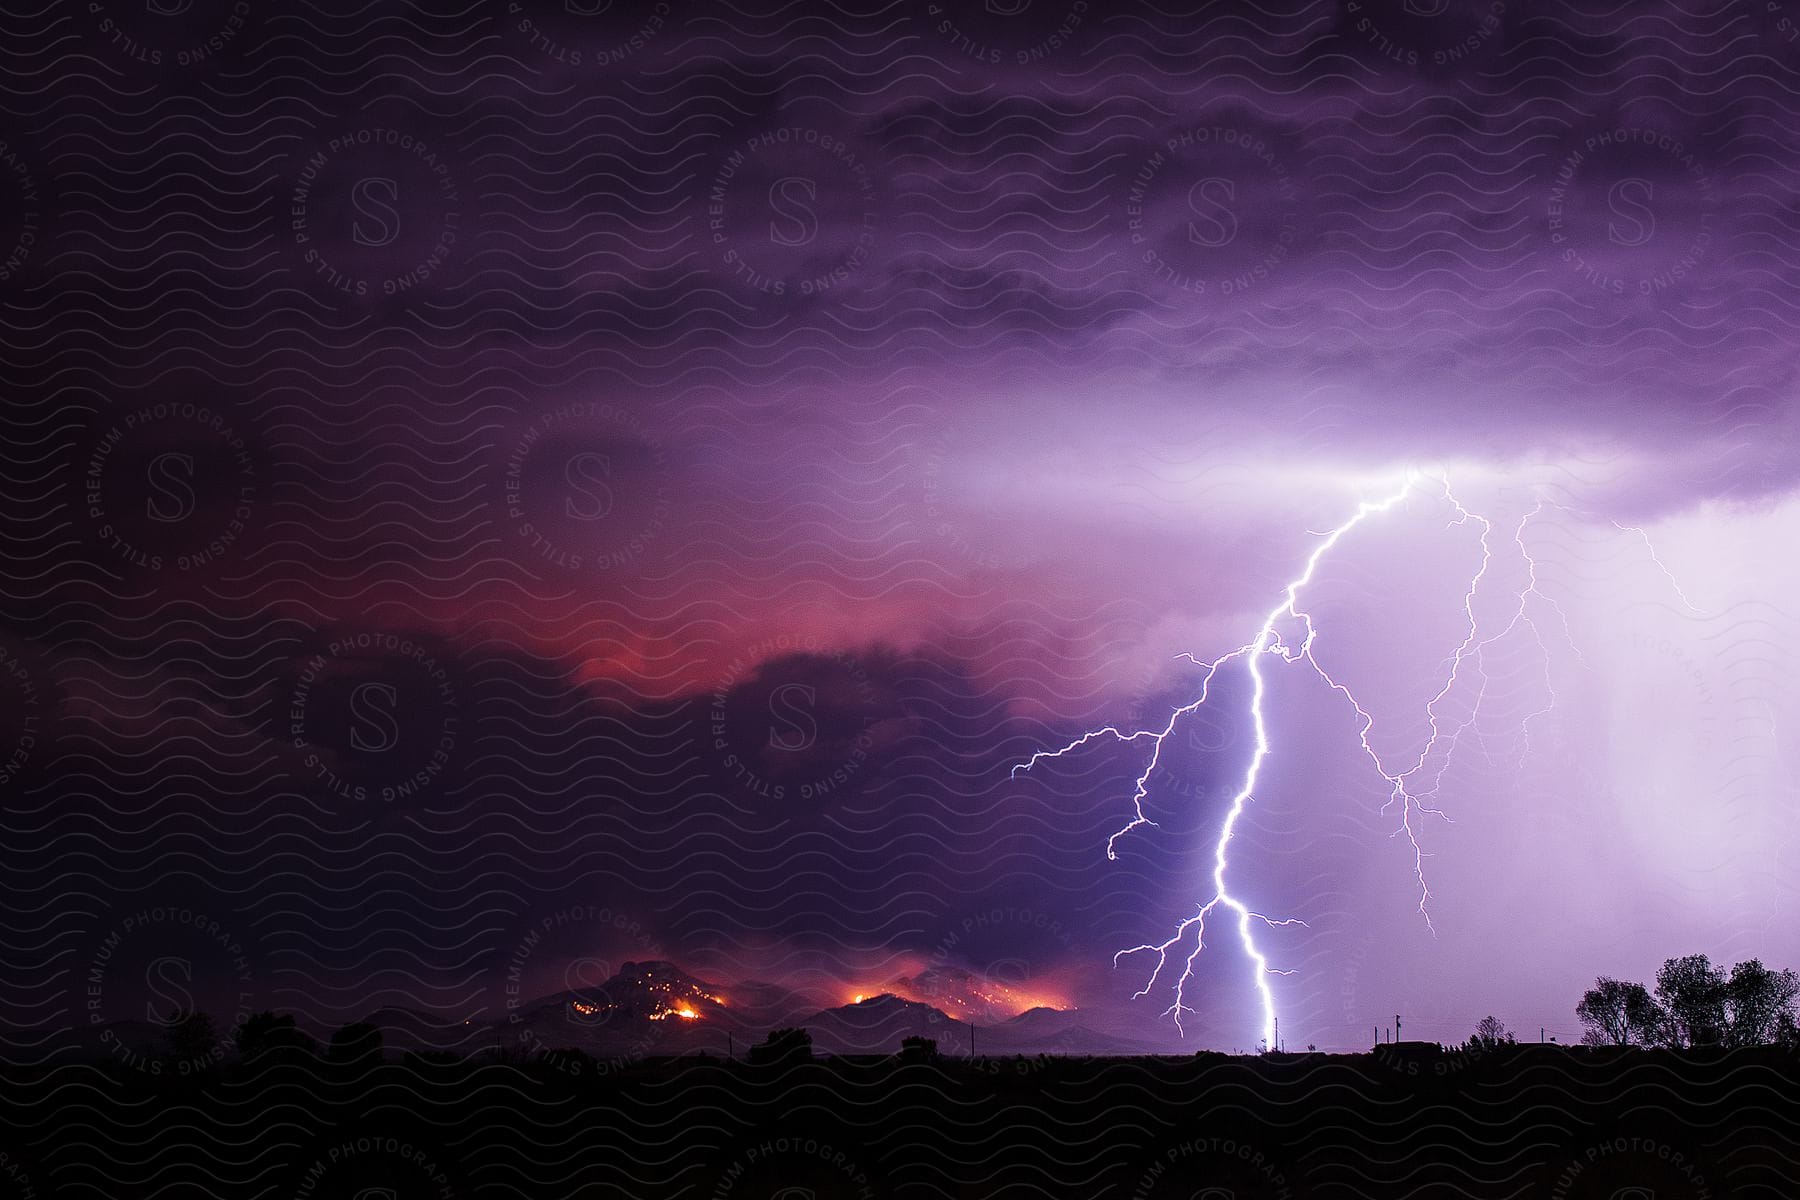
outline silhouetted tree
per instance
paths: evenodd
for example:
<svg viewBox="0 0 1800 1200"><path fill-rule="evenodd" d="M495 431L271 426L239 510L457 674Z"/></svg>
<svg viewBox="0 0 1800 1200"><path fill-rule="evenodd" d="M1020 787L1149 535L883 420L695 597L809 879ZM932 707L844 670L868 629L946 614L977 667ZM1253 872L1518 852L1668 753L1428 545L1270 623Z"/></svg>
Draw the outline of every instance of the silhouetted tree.
<svg viewBox="0 0 1800 1200"><path fill-rule="evenodd" d="M1500 1046L1515 1043L1516 1039L1497 1018L1490 1014L1482 1019L1478 1024L1475 1031L1465 1044L1469 1050L1490 1050Z"/></svg>
<svg viewBox="0 0 1800 1200"><path fill-rule="evenodd" d="M203 1012L176 1010L172 1011L166 1022L165 1037L170 1056L176 1060L184 1063L219 1057L218 1041L211 1017Z"/></svg>
<svg viewBox="0 0 1800 1200"><path fill-rule="evenodd" d="M1712 1046L1742 1047L1775 1044L1800 1044L1800 1017L1795 1010L1800 998L1800 976L1791 970L1772 971L1756 958L1737 964L1728 975L1702 954L1667 959L1658 973L1654 999L1641 984L1600 977L1577 1006L1577 1015L1588 1028L1582 1042L1591 1045L1661 1045L1675 1049Z"/></svg>
<svg viewBox="0 0 1800 1200"><path fill-rule="evenodd" d="M1656 996L1664 1015L1662 1041L1674 1048L1714 1046L1724 1042L1727 1029L1727 979L1704 953L1667 959L1657 975Z"/></svg>
<svg viewBox="0 0 1800 1200"><path fill-rule="evenodd" d="M1726 1041L1731 1046L1751 1046L1778 1043L1783 1035L1784 1019L1789 1026L1794 1024L1796 996L1800 996L1800 977L1792 970L1770 971L1757 958L1736 964L1724 986L1727 1010Z"/></svg>
<svg viewBox="0 0 1800 1200"><path fill-rule="evenodd" d="M443 1074L466 1068L473 1060L455 1052L441 1049L403 1050L400 1060L408 1072Z"/></svg>
<svg viewBox="0 0 1800 1200"><path fill-rule="evenodd" d="M356 1022L343 1025L332 1034L327 1056L334 1062L368 1062L380 1057L383 1041L379 1028L367 1022Z"/></svg>
<svg viewBox="0 0 1800 1200"><path fill-rule="evenodd" d="M294 1016L266 1011L250 1015L234 1031L233 1036L240 1060L249 1062L269 1052L302 1053L315 1053L317 1048L313 1039L298 1028Z"/></svg>
<svg viewBox="0 0 1800 1200"><path fill-rule="evenodd" d="M1588 1027L1582 1040L1587 1045L1650 1045L1661 1040L1664 1019L1662 1011L1643 984L1599 976L1594 987L1585 993L1576 1010L1577 1017Z"/></svg>
<svg viewBox="0 0 1800 1200"><path fill-rule="evenodd" d="M901 1059L908 1061L935 1061L939 1056L938 1042L934 1039L918 1036L906 1036L901 1041Z"/></svg>
<svg viewBox="0 0 1800 1200"><path fill-rule="evenodd" d="M806 1029L796 1028L774 1029L761 1044L750 1047L748 1056L751 1063L769 1063L810 1060L812 1053L812 1039Z"/></svg>

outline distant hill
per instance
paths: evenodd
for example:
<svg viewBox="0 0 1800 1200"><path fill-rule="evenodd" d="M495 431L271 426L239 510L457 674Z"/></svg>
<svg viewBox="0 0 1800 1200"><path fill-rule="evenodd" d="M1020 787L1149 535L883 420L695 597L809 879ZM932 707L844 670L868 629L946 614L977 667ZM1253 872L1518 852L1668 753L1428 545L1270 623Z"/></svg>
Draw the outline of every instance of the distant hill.
<svg viewBox="0 0 1800 1200"><path fill-rule="evenodd" d="M1155 1047L1084 1027L1081 1012L1040 1005L1014 1015L993 982L959 968L936 968L895 982L902 992L886 991L855 1003L823 1008L780 985L755 980L728 986L707 981L664 959L625 963L602 984L541 995L490 1018L465 1020L399 1005L385 1005L359 1018L379 1030L387 1053L430 1052L465 1056L501 1050L528 1053L573 1048L607 1062L730 1050L740 1056L774 1029L797 1026L809 1030L817 1054L882 1055L896 1053L906 1037L934 1039L944 1055L967 1055L973 1025L977 1055L1130 1055L1156 1053ZM73 1052L84 1058L153 1058L166 1052L166 1030L152 1023L125 1021L68 1031L42 1041L40 1053ZM920 991L941 995L952 1010L917 998ZM228 1051L231 1030L219 1030ZM330 1037L329 1029L317 1031L322 1043ZM988 1015L968 1020L971 1011Z"/></svg>
<svg viewBox="0 0 1800 1200"><path fill-rule="evenodd" d="M940 1049L950 1053L968 1045L969 1024L955 1020L933 1006L885 993L855 1003L820 1011L795 1023L812 1034L815 1052L834 1054L880 1054L897 1052L904 1037L915 1036L938 1040Z"/></svg>
<svg viewBox="0 0 1800 1200"><path fill-rule="evenodd" d="M957 966L932 966L913 976L898 977L889 984L887 990L910 999L929 1004L959 1019L979 1024L997 1024L1029 1009L1057 1007L1025 986L1006 983Z"/></svg>
<svg viewBox="0 0 1800 1200"><path fill-rule="evenodd" d="M1120 1056L1164 1053L1154 1044L1095 1030L1083 1024L1080 1011L1036 1007L991 1028L984 1027L977 1032L977 1053L998 1053Z"/></svg>
<svg viewBox="0 0 1800 1200"><path fill-rule="evenodd" d="M626 962L603 984L541 996L488 1023L495 1044L530 1050L573 1048L603 1058L689 1053L701 1049L724 1052L727 1034L748 1036L764 1027L763 1018L746 1019L733 1009L729 993L721 986L700 980L669 961Z"/></svg>
<svg viewBox="0 0 1800 1200"><path fill-rule="evenodd" d="M856 1003L824 1010L793 1023L812 1033L815 1052L833 1054L881 1054L897 1052L904 1037L924 1037L937 1041L941 1055L965 1055L969 1052L971 1024L974 1028L974 1048L976 1055L1130 1055L1154 1053L1149 1045L1096 1031L1081 1024L1078 1012L1040 1007L990 1025L957 1020L936 1007L886 992Z"/></svg>

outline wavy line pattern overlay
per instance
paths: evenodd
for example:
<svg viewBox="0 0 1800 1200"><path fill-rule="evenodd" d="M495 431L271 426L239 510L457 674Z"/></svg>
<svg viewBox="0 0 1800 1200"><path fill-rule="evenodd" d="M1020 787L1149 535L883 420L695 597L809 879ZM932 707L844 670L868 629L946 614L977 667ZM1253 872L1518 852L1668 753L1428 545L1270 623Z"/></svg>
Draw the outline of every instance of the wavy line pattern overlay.
<svg viewBox="0 0 1800 1200"><path fill-rule="evenodd" d="M767 0L21 0L0 15L0 1024L0 1200L9 1197L1289 1197L1792 1197L1800 1084L1790 1050L1689 1055L1581 1050L1574 1005L1597 974L1648 979L1669 955L1800 962L1795 586L1800 228L1800 10L1765 0ZM1488 1013L1520 1032L1520 1046L1457 1049ZM764 1039L799 1025L817 1057Z"/></svg>

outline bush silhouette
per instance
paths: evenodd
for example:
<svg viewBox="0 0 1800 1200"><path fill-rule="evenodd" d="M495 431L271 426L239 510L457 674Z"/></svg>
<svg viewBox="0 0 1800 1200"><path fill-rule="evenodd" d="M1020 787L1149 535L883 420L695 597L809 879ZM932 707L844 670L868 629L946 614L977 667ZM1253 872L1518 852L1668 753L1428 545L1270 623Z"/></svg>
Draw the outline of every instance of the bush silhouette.
<svg viewBox="0 0 1800 1200"><path fill-rule="evenodd" d="M797 1028L774 1029L763 1042L750 1048L748 1061L760 1064L810 1060L812 1056L812 1038L806 1030Z"/></svg>

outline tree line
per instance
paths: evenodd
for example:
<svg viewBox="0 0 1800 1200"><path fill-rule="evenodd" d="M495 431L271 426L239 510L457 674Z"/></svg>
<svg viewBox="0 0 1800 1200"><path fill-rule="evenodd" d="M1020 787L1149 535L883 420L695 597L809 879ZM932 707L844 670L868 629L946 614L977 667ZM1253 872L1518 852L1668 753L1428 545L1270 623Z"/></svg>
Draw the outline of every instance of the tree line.
<svg viewBox="0 0 1800 1200"><path fill-rule="evenodd" d="M1585 1028L1582 1041L1589 1046L1640 1046L1678 1049L1712 1047L1730 1048L1771 1045L1800 1048L1800 1022L1796 1015L1796 1000L1800 995L1800 976L1790 969L1770 970L1758 958L1739 963L1727 972L1702 953L1667 959L1657 974L1653 991L1643 984L1601 976L1583 996L1575 1011Z"/></svg>
<svg viewBox="0 0 1800 1200"><path fill-rule="evenodd" d="M1755 957L1726 970L1701 953L1664 960L1652 987L1601 975L1583 995L1575 1010L1584 1028L1581 1043L1588 1046L1631 1046L1668 1049L1735 1048L1775 1045L1800 1051L1800 975L1791 969L1771 970ZM336 1030L325 1049L298 1028L294 1016L263 1012L250 1017L232 1033L240 1059L249 1061L271 1051L319 1056L335 1062L379 1059L383 1043L379 1028L357 1021ZM197 1060L219 1056L212 1020L201 1012L176 1012L165 1022L165 1035L176 1058ZM811 1057L811 1037L802 1029L777 1029L748 1054L752 1061ZM1466 1044L1473 1051L1515 1043L1515 1036L1494 1016L1484 1018ZM928 1038L904 1038L904 1058L936 1058L937 1045Z"/></svg>

